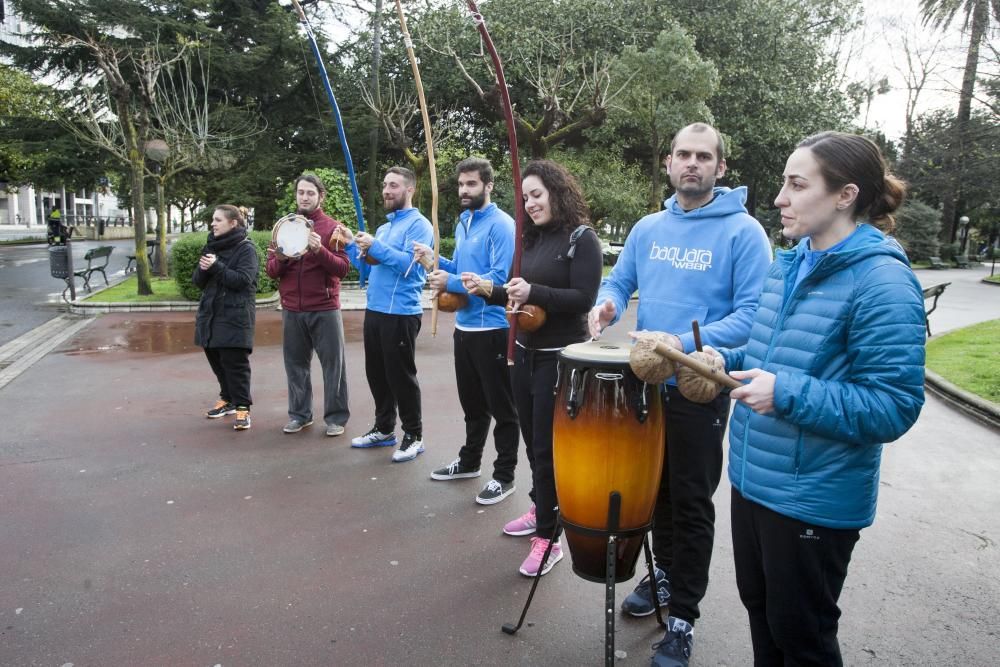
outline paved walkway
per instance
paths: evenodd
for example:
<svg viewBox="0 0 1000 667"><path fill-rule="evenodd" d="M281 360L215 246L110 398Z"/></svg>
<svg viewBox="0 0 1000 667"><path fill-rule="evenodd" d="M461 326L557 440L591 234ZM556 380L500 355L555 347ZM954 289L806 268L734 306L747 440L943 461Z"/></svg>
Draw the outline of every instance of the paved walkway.
<svg viewBox="0 0 1000 667"><path fill-rule="evenodd" d="M317 426L292 437L279 433L285 418L285 389L280 347L280 312L261 312L254 355L254 428L237 434L226 420L210 421L199 416L212 399L213 379L201 351L193 346L190 313L110 315L98 318L0 390L5 426L0 435L0 624L0 665L296 665L597 665L602 661L602 588L573 576L568 558L544 578L525 627L514 638L499 632L501 623L515 620L530 585L515 569L528 550L526 540L501 535L502 523L526 509L529 471L523 460L517 470L518 493L495 507L478 507L472 498L487 479L431 482L430 470L454 458L464 429L455 391L451 350L452 316L443 314L436 338L426 316L416 355L423 392L427 452L411 464L390 464L390 450L352 450L347 439L368 429L373 413L363 371L360 312L344 313L352 416L346 437L326 438ZM857 547L844 593L841 637L846 665L995 664L1000 607L1000 484L1000 436L930 397L914 430L885 450L878 518ZM710 590L702 608L692 665L745 665L752 661L746 619L736 594L728 517L728 483L717 492L717 538ZM954 279L931 323L943 332L966 318L971 303L986 316L1000 303L1000 289L975 282L972 272L919 274L925 283ZM651 620L619 619L617 645L624 665L644 665L659 633ZM627 322L607 334L623 337ZM484 469L488 473L494 454L488 448Z"/></svg>

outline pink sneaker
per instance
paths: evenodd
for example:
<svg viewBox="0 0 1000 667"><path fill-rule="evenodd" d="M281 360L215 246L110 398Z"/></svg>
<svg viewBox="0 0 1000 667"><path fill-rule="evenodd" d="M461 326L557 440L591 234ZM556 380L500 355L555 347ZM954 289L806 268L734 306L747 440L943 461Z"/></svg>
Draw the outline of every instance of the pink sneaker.
<svg viewBox="0 0 1000 667"><path fill-rule="evenodd" d="M513 536L523 536L535 533L537 524L536 517L535 505L533 502L528 511L521 516L509 522L504 526L503 531L505 534Z"/></svg>
<svg viewBox="0 0 1000 667"><path fill-rule="evenodd" d="M520 566L519 572L526 576L535 576L538 572L543 557L550 541L540 537L531 537L532 547L530 553ZM553 545L547 561L541 571L542 575L547 574L557 562L563 558L563 554L560 543L557 540Z"/></svg>

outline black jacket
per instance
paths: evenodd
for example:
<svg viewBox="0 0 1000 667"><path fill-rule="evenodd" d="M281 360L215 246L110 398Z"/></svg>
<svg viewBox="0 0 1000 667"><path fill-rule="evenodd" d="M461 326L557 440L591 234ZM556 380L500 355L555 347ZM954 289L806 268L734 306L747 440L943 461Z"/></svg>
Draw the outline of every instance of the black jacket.
<svg viewBox="0 0 1000 667"><path fill-rule="evenodd" d="M594 304L602 276L603 259L600 242L595 232L589 228L577 239L574 257L569 259L570 238L575 228L562 227L554 229L544 226L531 244L523 249L521 261L521 277L532 285L527 302L545 309L547 317L545 324L532 334L518 329L517 339L520 344L529 349L559 348L588 339L587 315ZM506 290L500 287L495 289L487 302L499 304L507 303Z"/></svg>
<svg viewBox="0 0 1000 667"><path fill-rule="evenodd" d="M192 282L203 290L195 322L195 344L207 348L235 347L249 349L253 348L256 309L255 304L259 265L259 259L253 242L247 238L246 229L236 228L231 232L216 239L210 232L208 242L202 253L216 253L217 261L205 272L196 265L192 277Z"/></svg>

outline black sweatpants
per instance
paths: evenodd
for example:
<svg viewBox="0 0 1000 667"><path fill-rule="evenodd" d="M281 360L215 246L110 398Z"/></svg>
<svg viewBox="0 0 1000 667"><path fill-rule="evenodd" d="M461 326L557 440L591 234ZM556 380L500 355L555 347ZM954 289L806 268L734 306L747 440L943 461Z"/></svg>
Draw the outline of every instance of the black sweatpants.
<svg viewBox="0 0 1000 667"><path fill-rule="evenodd" d="M489 429L491 418L495 419L494 438L497 454L494 466L493 479L505 483L512 483L517 462L518 432L518 420L512 392L510 372L506 359L507 329L496 329L484 331L466 331L455 329L454 334L454 353L457 388L465 419L466 440L458 455L463 467L479 469Z"/></svg>
<svg viewBox="0 0 1000 667"><path fill-rule="evenodd" d="M746 499L734 488L731 494L731 514L736 578L741 599L748 612L754 653L754 663L757 667L842 666L842 661L837 636L840 611L837 603L846 577L849 561L861 531L825 528L787 517Z"/></svg>
<svg viewBox="0 0 1000 667"><path fill-rule="evenodd" d="M654 512L652 533L654 557L658 567L668 573L671 587L670 615L693 624L699 617L699 604L707 590L709 569L713 550L715 511L712 497L720 481L723 458L723 440L730 407L729 394L721 394L708 404L695 403L684 398L676 387L668 386L663 396L666 418L666 439L662 478Z"/></svg>
<svg viewBox="0 0 1000 667"><path fill-rule="evenodd" d="M531 467L533 486L530 496L536 505L537 535L548 539L555 528L558 503L555 486L553 456L553 423L555 400L554 390L557 378L557 351L532 351L516 346L515 361L512 379L521 433L526 446L526 453Z"/></svg>
<svg viewBox="0 0 1000 667"><path fill-rule="evenodd" d="M375 426L381 433L394 433L397 411L404 432L419 438L422 434L421 403L420 387L417 380L415 360L415 341L421 327L421 315L395 315L366 310L363 331L366 375L375 404Z"/></svg>
<svg viewBox="0 0 1000 667"><path fill-rule="evenodd" d="M252 404L250 389L251 379L251 371L249 359L252 350L244 348L204 348L205 354L220 386L220 398L236 406L249 408Z"/></svg>

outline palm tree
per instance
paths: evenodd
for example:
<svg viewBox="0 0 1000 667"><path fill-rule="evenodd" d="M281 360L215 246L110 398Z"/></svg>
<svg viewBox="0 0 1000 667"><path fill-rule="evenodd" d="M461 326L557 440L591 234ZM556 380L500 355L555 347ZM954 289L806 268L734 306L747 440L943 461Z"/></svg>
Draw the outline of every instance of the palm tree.
<svg viewBox="0 0 1000 667"><path fill-rule="evenodd" d="M938 28L945 28L960 14L963 18L963 30L970 30L970 38L960 94L956 126L958 152L956 156L958 163L954 172L958 175L955 191L944 196L943 203L944 233L950 232L949 242L954 242L957 234L959 216L963 208L961 177L966 135L974 91L980 48L989 30L991 18L1000 22L1000 0L921 0L920 4L925 23L931 24Z"/></svg>

